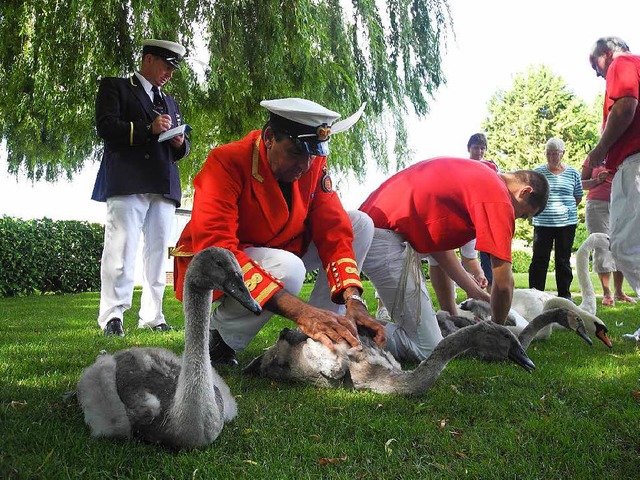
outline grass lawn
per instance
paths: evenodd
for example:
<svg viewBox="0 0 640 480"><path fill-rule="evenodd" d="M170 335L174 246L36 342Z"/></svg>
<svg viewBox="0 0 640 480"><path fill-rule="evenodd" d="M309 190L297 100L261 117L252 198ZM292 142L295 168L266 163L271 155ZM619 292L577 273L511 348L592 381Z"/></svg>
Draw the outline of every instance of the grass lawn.
<svg viewBox="0 0 640 480"><path fill-rule="evenodd" d="M465 358L453 360L426 396L413 398L343 390L326 390L247 377L231 367L219 370L238 399L239 415L210 447L199 451L174 453L135 441L96 440L90 437L77 402L62 399L65 392L73 390L83 368L91 364L100 350L112 351L133 346L163 346L181 353L184 339L183 330L162 334L135 329L140 292L136 291L133 307L125 318L126 338L104 338L95 321L99 298L97 293L0 299L0 478L165 479L311 478L370 479L506 479L639 479L640 465L640 349L619 335L634 331L640 324L639 306L620 304L613 308L598 307L598 314L607 324L615 347L610 351L595 338L591 348L571 332L555 331L549 341L532 344L528 353L538 368L530 375L512 363L485 363ZM242 366L276 340L280 328L292 325L283 319L274 319L239 357ZM168 290L165 300L165 314L172 325L183 326L182 307ZM373 312L373 289L367 284L366 296ZM526 287L526 275L518 274L517 286ZM550 276L547 289L556 287ZM306 286L302 296L308 296L310 288Z"/></svg>

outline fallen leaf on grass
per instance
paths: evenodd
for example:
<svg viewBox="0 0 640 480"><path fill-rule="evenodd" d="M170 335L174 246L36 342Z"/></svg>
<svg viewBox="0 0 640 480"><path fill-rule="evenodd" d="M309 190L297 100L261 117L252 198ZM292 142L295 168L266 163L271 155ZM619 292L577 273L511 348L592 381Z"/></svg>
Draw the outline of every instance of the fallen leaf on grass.
<svg viewBox="0 0 640 480"><path fill-rule="evenodd" d="M385 447L384 445L385 452L389 455L393 452L393 448L392 450L391 445L393 442L397 442L397 440L393 438L391 438L385 442Z"/></svg>
<svg viewBox="0 0 640 480"><path fill-rule="evenodd" d="M445 418L445 419L440 420L438 424L438 429L442 430L443 429L444 429L449 422L449 419Z"/></svg>
<svg viewBox="0 0 640 480"><path fill-rule="evenodd" d="M457 430L450 430L449 433L454 437L458 437L462 435L462 432Z"/></svg>
<svg viewBox="0 0 640 480"><path fill-rule="evenodd" d="M259 464L255 461L251 460L245 460L242 462L248 464L253 465L257 465Z"/></svg>
<svg viewBox="0 0 640 480"><path fill-rule="evenodd" d="M15 401L11 401L10 406L12 408L25 408L27 407L27 403L25 402Z"/></svg>
<svg viewBox="0 0 640 480"><path fill-rule="evenodd" d="M320 441L321 440L321 436L317 434L314 434L310 435L310 437L317 441Z"/></svg>
<svg viewBox="0 0 640 480"><path fill-rule="evenodd" d="M634 391L633 390L632 395L635 401L640 401L640 391Z"/></svg>
<svg viewBox="0 0 640 480"><path fill-rule="evenodd" d="M449 472L453 472L453 470L449 467L445 465L440 464L435 462L431 463L427 463L427 465L431 465L436 467L437 468L448 471Z"/></svg>
<svg viewBox="0 0 640 480"><path fill-rule="evenodd" d="M462 452L455 452L455 455L461 458L469 458L469 456Z"/></svg>
<svg viewBox="0 0 640 480"><path fill-rule="evenodd" d="M321 458L317 461L320 465L333 464L339 463L339 462L347 460L348 456L342 456L344 457L332 458Z"/></svg>
<svg viewBox="0 0 640 480"><path fill-rule="evenodd" d="M455 393L459 395L462 395L462 393L461 393L456 385L450 385L451 390Z"/></svg>

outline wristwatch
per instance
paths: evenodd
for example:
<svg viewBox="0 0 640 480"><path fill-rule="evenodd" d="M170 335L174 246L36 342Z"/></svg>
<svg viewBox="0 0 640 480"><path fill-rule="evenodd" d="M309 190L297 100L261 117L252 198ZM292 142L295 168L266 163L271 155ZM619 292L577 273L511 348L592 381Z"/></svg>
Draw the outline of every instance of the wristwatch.
<svg viewBox="0 0 640 480"><path fill-rule="evenodd" d="M367 305L365 300L360 296L356 294L353 294L346 298L348 299L346 300L353 299L360 302L367 308Z"/></svg>

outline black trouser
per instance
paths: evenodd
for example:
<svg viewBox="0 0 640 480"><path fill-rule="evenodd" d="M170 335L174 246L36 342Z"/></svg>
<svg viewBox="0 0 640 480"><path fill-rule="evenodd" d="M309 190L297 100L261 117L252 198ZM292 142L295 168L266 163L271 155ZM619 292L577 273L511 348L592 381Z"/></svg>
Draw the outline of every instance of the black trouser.
<svg viewBox="0 0 640 480"><path fill-rule="evenodd" d="M546 277L552 248L555 241L555 272L558 291L558 296L570 298L570 287L573 277L570 261L572 247L576 229L576 224L562 227L534 227L533 250L533 257L529 269L529 287L544 291L545 289Z"/></svg>
<svg viewBox="0 0 640 480"><path fill-rule="evenodd" d="M483 272L488 281L489 286L493 283L493 273L491 265L490 256L487 252L480 252L480 261Z"/></svg>

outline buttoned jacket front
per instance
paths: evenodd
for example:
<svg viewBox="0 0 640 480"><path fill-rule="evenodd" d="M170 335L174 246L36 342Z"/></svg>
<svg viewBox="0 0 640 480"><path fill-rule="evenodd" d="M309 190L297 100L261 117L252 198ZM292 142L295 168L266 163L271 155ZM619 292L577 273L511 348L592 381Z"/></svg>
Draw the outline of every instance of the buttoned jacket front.
<svg viewBox="0 0 640 480"><path fill-rule="evenodd" d="M106 77L101 80L96 101L96 126L98 134L104 141L104 152L91 199L104 201L111 196L150 193L161 194L180 205L181 199L180 180L176 162L189 154L190 144L187 137L180 149L174 150L168 141L158 142L158 135L152 135L149 126L157 114L149 97L137 76L127 78ZM167 112L171 117L174 126L182 125L183 121L178 105L172 96L164 94Z"/></svg>

